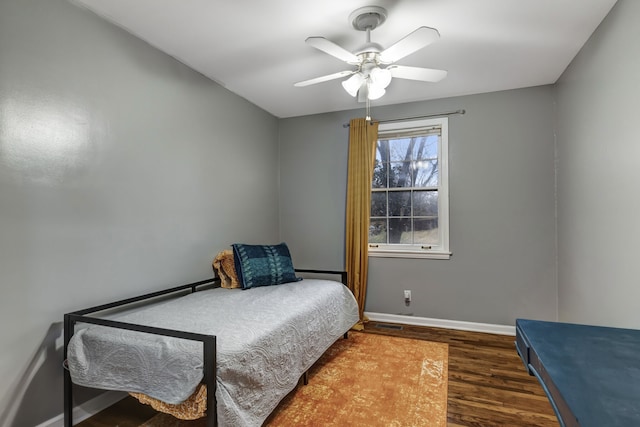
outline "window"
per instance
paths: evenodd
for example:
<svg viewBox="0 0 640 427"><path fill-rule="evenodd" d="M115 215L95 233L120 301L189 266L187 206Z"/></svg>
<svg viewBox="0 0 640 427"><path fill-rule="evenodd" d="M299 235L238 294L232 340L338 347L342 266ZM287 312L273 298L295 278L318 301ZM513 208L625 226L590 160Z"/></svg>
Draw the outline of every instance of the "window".
<svg viewBox="0 0 640 427"><path fill-rule="evenodd" d="M380 124L372 184L371 211L369 234L369 255L384 257L449 258L448 201L448 118L432 119L398 123Z"/></svg>

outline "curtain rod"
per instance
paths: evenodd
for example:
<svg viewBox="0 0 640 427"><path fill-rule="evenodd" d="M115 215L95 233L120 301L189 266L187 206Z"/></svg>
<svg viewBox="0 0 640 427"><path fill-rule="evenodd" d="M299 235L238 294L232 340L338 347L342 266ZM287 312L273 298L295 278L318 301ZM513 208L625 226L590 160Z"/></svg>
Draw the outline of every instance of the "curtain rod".
<svg viewBox="0 0 640 427"><path fill-rule="evenodd" d="M435 117L447 116L454 115L463 115L467 112L463 109L458 110L431 114L426 115L410 117L392 119L382 120L378 120L379 123L388 123L393 122L413 120L420 119ZM342 125L344 128L348 128L350 126L348 122Z"/></svg>

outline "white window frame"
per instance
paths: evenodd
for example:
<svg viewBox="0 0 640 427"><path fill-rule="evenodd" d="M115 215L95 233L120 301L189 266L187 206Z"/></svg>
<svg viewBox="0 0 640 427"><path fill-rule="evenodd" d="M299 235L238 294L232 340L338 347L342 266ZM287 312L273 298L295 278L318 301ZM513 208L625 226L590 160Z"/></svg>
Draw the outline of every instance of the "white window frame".
<svg viewBox="0 0 640 427"><path fill-rule="evenodd" d="M441 136L438 149L438 165L439 169L438 190L438 226L441 244L437 246L389 244L383 244L377 243L369 244L368 253L369 257L409 258L449 259L451 255L449 244L449 198L448 135L448 117L424 119L391 123L380 123L378 131L379 135L384 135L385 132L408 130L415 128L422 128L434 126L441 126Z"/></svg>

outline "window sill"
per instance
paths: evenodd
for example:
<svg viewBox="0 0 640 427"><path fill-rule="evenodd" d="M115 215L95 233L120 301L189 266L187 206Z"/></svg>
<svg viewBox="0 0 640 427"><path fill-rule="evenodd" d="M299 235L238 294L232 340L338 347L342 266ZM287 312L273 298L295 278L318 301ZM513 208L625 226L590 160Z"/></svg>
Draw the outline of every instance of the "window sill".
<svg viewBox="0 0 640 427"><path fill-rule="evenodd" d="M421 251L399 250L388 250L372 249L370 248L368 252L368 257L396 258L405 258L428 259L450 259L451 255L451 252L437 251Z"/></svg>

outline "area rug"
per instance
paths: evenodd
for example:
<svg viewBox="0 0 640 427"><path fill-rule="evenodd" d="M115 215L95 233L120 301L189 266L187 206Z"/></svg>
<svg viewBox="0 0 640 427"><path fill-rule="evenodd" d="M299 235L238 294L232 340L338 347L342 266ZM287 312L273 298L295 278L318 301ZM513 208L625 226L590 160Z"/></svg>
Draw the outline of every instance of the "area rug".
<svg viewBox="0 0 640 427"><path fill-rule="evenodd" d="M348 339L340 339L325 353L309 372L309 382L306 386L301 384L285 398L264 423L264 427L370 426L435 427L446 426L447 414L448 344L358 332L350 332ZM142 427L204 427L204 419L193 421L181 421L167 414L157 414Z"/></svg>

